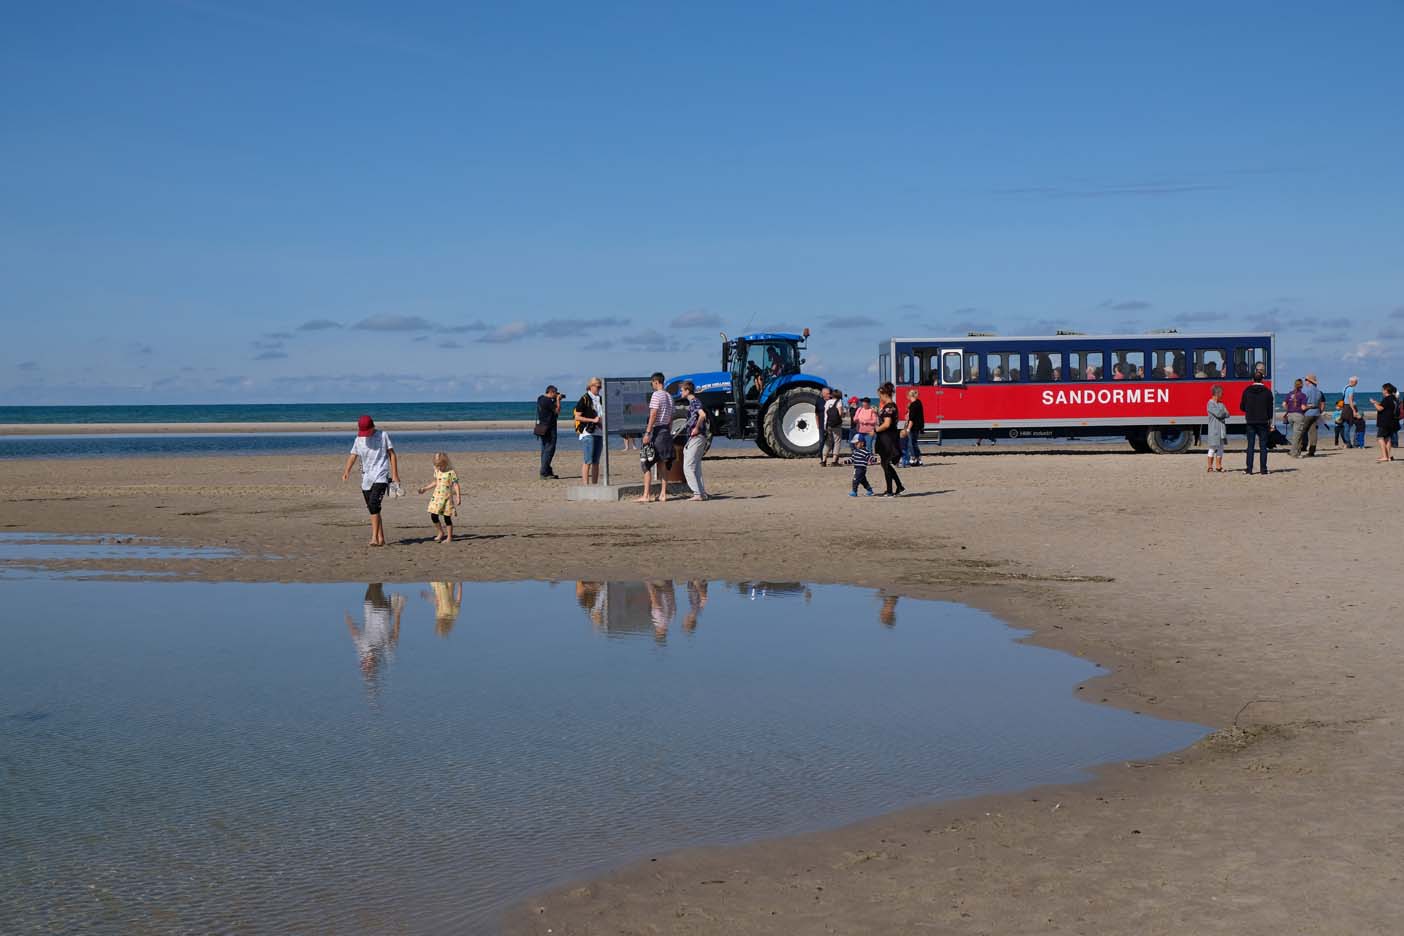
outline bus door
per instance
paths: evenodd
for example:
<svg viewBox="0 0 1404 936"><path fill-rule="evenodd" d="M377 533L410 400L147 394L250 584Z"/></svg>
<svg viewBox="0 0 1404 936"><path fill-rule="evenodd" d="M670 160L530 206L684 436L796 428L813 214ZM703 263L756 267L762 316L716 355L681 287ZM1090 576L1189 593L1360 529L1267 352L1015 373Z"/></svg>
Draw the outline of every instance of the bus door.
<svg viewBox="0 0 1404 936"><path fill-rule="evenodd" d="M939 381L935 395L935 406L929 418L938 428L943 416L961 412L958 401L963 395L965 385L964 356L963 348L944 348L940 349L939 368Z"/></svg>

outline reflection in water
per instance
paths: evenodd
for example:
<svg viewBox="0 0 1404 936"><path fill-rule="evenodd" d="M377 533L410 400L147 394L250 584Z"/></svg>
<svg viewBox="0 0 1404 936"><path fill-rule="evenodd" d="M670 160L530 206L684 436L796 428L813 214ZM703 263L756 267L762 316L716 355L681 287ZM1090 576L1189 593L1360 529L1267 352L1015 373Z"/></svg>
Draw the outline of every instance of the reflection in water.
<svg viewBox="0 0 1404 936"><path fill-rule="evenodd" d="M898 601L898 596L894 595L881 595L881 606L879 612L879 621L883 626L890 627L894 627L896 623L896 608Z"/></svg>
<svg viewBox="0 0 1404 936"><path fill-rule="evenodd" d="M576 582L576 603L586 614L595 629L611 636L641 635L651 633L656 641L664 643L669 628L677 617L676 583L672 580L653 580L645 582L601 582L580 580ZM695 630L700 616L708 601L708 581L691 580L686 583L688 607L683 619L683 630L690 632Z"/></svg>
<svg viewBox="0 0 1404 936"><path fill-rule="evenodd" d="M754 600L773 597L796 596L802 596L805 602L809 603L812 597L812 592L809 586L803 583L793 582L744 581L737 583L736 587L740 594Z"/></svg>
<svg viewBox="0 0 1404 936"><path fill-rule="evenodd" d="M433 602L435 606L435 631L441 637L448 637L460 613L463 595L463 583L439 582L429 582L432 592L421 592L421 596Z"/></svg>
<svg viewBox="0 0 1404 936"><path fill-rule="evenodd" d="M386 597L383 583L367 584L363 602L363 626L358 630L349 612L345 614L346 625L360 657L360 668L368 689L378 691L380 671L392 657L399 638L401 618L406 602L404 596L397 594Z"/></svg>
<svg viewBox="0 0 1404 936"><path fill-rule="evenodd" d="M895 616L893 598L867 589L816 585L806 607L803 587L748 586L683 580L576 584L575 596L546 582L417 584L433 599L408 603L388 586L0 581L0 757L0 932L245 933L492 933L504 907L540 889L643 855L849 822L910 803L1078 779L1085 764L1151 756L1193 741L1201 730L1081 702L1069 689L1099 672L1084 660L1012 642L1016 634L983 612L941 602L903 600L903 628L872 628L874 604ZM464 606L498 627L466 626L444 641L438 621ZM348 630L362 665L358 675L347 663ZM364 611L334 619L360 597ZM230 666L254 650L258 666Z"/></svg>

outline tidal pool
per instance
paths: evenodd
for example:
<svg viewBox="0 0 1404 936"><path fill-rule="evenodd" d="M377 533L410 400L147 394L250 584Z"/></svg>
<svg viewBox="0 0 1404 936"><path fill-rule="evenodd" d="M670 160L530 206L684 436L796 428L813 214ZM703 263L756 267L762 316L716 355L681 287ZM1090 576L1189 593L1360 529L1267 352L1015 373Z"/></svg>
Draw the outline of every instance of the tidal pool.
<svg viewBox="0 0 1404 936"><path fill-rule="evenodd" d="M1020 633L965 605L899 598L850 587L768 583L685 582L308 585L34 580L0 580L0 641L0 932L494 932L505 907L547 886L667 850L829 827L918 802L1074 780L1100 761L1150 757L1189 744L1207 730L1079 702L1072 688L1100 671L1085 660L1015 642Z"/></svg>

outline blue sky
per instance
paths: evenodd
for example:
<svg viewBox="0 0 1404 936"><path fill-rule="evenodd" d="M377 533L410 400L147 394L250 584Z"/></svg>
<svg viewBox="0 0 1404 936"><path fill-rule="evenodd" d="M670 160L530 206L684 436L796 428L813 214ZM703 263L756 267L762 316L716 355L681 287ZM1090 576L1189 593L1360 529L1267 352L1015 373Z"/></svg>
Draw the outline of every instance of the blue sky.
<svg viewBox="0 0 1404 936"><path fill-rule="evenodd" d="M810 368L846 387L868 387L876 342L892 334L1000 331L1274 328L1279 334L1279 377L1315 369L1329 387L1355 372L1368 384L1404 378L1404 66L1398 64L1404 9L1399 3L1025 3L511 4L138 0L10 5L0 17L0 308L7 337L0 403L525 399L549 381L573 388L587 375L711 369L719 331L812 327Z"/></svg>

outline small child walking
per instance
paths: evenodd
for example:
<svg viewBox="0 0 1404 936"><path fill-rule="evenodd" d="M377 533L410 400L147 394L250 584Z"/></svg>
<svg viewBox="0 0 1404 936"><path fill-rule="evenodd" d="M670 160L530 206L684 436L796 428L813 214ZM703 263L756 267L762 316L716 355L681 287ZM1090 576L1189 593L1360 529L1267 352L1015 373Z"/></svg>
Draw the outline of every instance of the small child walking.
<svg viewBox="0 0 1404 936"><path fill-rule="evenodd" d="M433 493L428 504L428 511L438 534L433 541L447 543L452 541L453 532L452 528L453 518L457 507L461 505L461 492L457 476L446 453L438 452L433 457L434 481L419 488L418 493L422 494L433 488Z"/></svg>
<svg viewBox="0 0 1404 936"><path fill-rule="evenodd" d="M872 453L867 449L865 436L856 433L852 439L851 463L853 467L853 476L850 496L856 497L860 486L864 488L867 496L874 496L873 488L867 479L867 469L873 460Z"/></svg>

